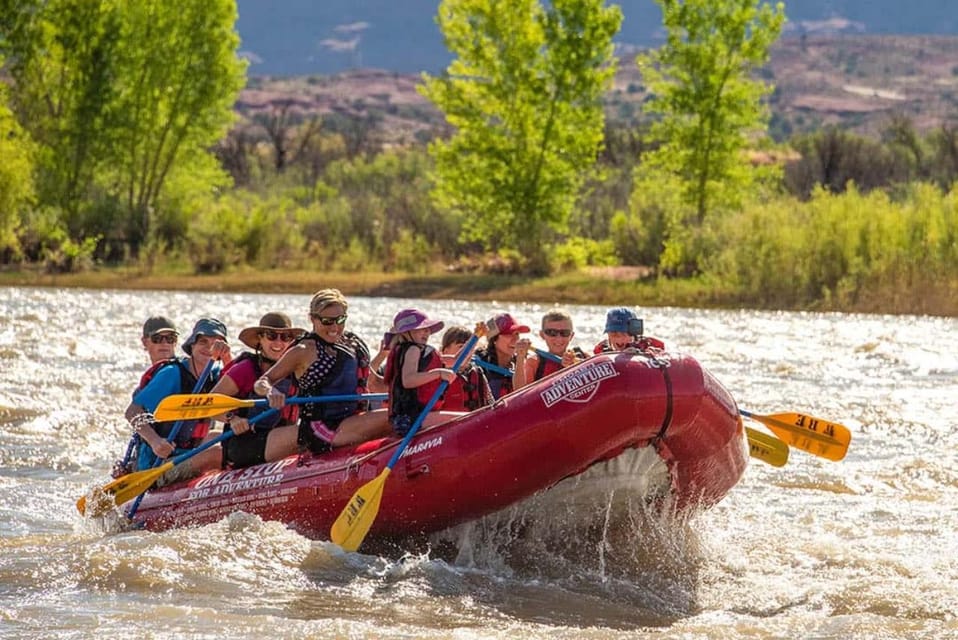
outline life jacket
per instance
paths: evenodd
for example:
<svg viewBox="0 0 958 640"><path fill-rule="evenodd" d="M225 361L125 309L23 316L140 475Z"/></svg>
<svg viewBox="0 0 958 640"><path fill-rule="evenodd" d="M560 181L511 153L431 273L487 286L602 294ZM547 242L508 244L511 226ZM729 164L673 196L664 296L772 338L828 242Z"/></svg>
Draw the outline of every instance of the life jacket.
<svg viewBox="0 0 958 640"><path fill-rule="evenodd" d="M476 352L476 357L486 362L510 370L509 376L494 370L486 370L485 372L491 394L494 399L498 399L512 391L512 372L514 369L515 358L513 358L504 366L497 362L497 354L494 345L489 345L485 350Z"/></svg>
<svg viewBox="0 0 958 640"><path fill-rule="evenodd" d="M388 358L383 380L390 386L389 406L391 418L400 415L406 415L414 419L420 415L434 395L440 384L440 380L431 381L416 388L405 388L402 383L402 370L404 359L410 347L417 346L421 348L417 371L426 371L444 366L441 357L435 349L428 345L421 345L411 342L404 342L394 346ZM438 400L431 410L440 410L443 405L442 400Z"/></svg>
<svg viewBox="0 0 958 640"><path fill-rule="evenodd" d="M545 358L540 356L538 362L534 376L532 381L537 381L550 374L560 370L562 366L561 362L557 362L549 358ZM577 346L571 348L578 359L584 360L589 356Z"/></svg>
<svg viewBox="0 0 958 640"><path fill-rule="evenodd" d="M469 365L458 372L456 377L448 386L443 396L443 408L449 411L473 411L483 406L491 404L492 398L488 382L482 369L474 365Z"/></svg>
<svg viewBox="0 0 958 640"><path fill-rule="evenodd" d="M197 447L209 432L210 423L207 419L200 421L183 421L173 442L175 449L181 451ZM181 359L172 358L167 360L160 361L151 366L141 377L141 385L145 386L144 381L148 384L159 370L167 366L177 366L180 376L180 386L179 393L192 394L197 382L197 378ZM156 457L151 448L145 441L141 441L138 446L136 467L139 471L151 467ZM178 421L154 422L151 426L159 436L166 440ZM208 378L198 393L208 393L219 379L214 370Z"/></svg>
<svg viewBox="0 0 958 640"><path fill-rule="evenodd" d="M650 336L642 336L637 339L632 341L626 348L634 349L644 353L655 351L665 351L665 345L662 341ZM610 346L608 339L603 339L594 347L594 354L607 353L615 351Z"/></svg>
<svg viewBox="0 0 958 640"><path fill-rule="evenodd" d="M256 427L257 431L265 431L281 424L295 424L298 418L299 408L298 404L287 403L278 413L257 422ZM266 371L271 366L269 361L263 358L261 354L248 351L244 351L225 366L220 376L226 375L230 370L243 362L251 362L257 377ZM273 386L288 397L296 395L296 384L291 376L277 382ZM236 415L249 419L269 410L269 406L255 406L248 408L243 408L235 411ZM261 397L251 389L244 396L249 399L257 399Z"/></svg>
<svg viewBox="0 0 958 640"><path fill-rule="evenodd" d="M336 360L331 370L319 382L307 387L300 385L300 392L309 396L365 394L368 381L370 357L367 345L357 336L350 332L344 333L342 340L334 344L328 343L312 331L298 340L311 339L315 341L317 350L329 347L334 350ZM300 422L308 424L312 421L321 420L329 424L337 425L344 419L367 408L367 402L343 401L341 402L313 403L301 405Z"/></svg>
<svg viewBox="0 0 958 640"><path fill-rule="evenodd" d="M152 380L158 370L167 365L178 362L178 359L174 358L159 360L151 364L151 366L143 373L137 386L134 390L132 395L136 395L141 390Z"/></svg>

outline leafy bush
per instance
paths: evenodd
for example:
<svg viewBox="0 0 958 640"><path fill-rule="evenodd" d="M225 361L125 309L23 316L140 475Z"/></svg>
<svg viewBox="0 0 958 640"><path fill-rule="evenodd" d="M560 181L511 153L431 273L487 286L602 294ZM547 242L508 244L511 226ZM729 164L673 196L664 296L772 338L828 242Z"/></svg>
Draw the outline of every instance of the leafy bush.
<svg viewBox="0 0 958 640"><path fill-rule="evenodd" d="M613 240L599 241L587 238L573 237L560 244L555 246L551 253L553 270L567 271L579 269L586 266L613 266L617 264Z"/></svg>
<svg viewBox="0 0 958 640"><path fill-rule="evenodd" d="M432 265L431 254L431 248L426 239L420 236L415 236L411 229L400 229L398 239L391 245L392 267L397 270L409 273L426 273Z"/></svg>

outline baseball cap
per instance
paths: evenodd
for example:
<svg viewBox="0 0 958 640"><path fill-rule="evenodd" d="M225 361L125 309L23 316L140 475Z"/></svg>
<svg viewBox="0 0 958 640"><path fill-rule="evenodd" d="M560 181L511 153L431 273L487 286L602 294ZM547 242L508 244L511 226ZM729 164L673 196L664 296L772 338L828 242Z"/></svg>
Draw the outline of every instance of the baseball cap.
<svg viewBox="0 0 958 640"><path fill-rule="evenodd" d="M143 326L143 337L146 338L162 332L171 332L177 334L179 334L173 322L165 317L161 316L152 316L146 320Z"/></svg>
<svg viewBox="0 0 958 640"><path fill-rule="evenodd" d="M501 334L506 335L510 335L522 333L527 333L531 331L530 327L525 325L520 325L509 313L499 313L486 322L487 338L491 339Z"/></svg>

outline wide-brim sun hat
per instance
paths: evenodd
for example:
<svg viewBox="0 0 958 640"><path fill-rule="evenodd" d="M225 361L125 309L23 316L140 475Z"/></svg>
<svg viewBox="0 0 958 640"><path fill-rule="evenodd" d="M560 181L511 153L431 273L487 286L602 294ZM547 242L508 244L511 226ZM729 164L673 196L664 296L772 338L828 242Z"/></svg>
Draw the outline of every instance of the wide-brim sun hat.
<svg viewBox="0 0 958 640"><path fill-rule="evenodd" d="M227 341L227 330L224 324L219 320L212 318L202 318L196 322L190 335L182 344L182 348L188 355L192 355L192 348L199 336L204 336L215 337Z"/></svg>
<svg viewBox="0 0 958 640"><path fill-rule="evenodd" d="M444 321L429 318L427 314L417 309L403 309L394 316L393 324L388 333L392 335L396 335L410 331L422 329L428 329L431 334L440 331L444 326Z"/></svg>
<svg viewBox="0 0 958 640"><path fill-rule="evenodd" d="M486 322L486 337L491 340L499 335L511 335L531 332L530 326L519 324L510 313L498 313Z"/></svg>
<svg viewBox="0 0 958 640"><path fill-rule="evenodd" d="M290 332L295 333L297 338L305 334L305 330L301 328L293 327L291 320L288 315L278 312L269 312L261 317L258 325L244 328L239 334L239 340L247 346L253 349L257 349L260 344L260 333L267 330L272 330Z"/></svg>

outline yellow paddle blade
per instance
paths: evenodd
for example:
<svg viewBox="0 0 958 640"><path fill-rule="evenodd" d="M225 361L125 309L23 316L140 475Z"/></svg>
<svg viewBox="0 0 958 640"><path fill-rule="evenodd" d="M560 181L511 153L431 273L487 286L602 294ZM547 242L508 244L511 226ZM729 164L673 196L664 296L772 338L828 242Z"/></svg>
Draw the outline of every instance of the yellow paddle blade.
<svg viewBox="0 0 958 640"><path fill-rule="evenodd" d="M331 540L347 551L356 551L366 536L378 513L385 483L391 471L391 467L386 467L378 476L358 489L331 527Z"/></svg>
<svg viewBox="0 0 958 640"><path fill-rule="evenodd" d="M788 447L783 441L778 438L747 427L745 429L749 446L749 453L751 457L756 458L773 466L780 467L785 465L788 459L789 453Z"/></svg>
<svg viewBox="0 0 958 640"><path fill-rule="evenodd" d="M123 504L145 492L155 483L157 479L174 466L173 461L168 461L160 466L126 475L100 488L93 489L89 494L82 497L76 503L77 508L81 515L86 515L92 517L98 517L112 510L115 506ZM92 498L88 504L87 497Z"/></svg>
<svg viewBox="0 0 958 640"><path fill-rule="evenodd" d="M838 462L845 457L851 440L851 433L848 428L840 424L799 413L782 413L770 415L761 415L740 411L745 415L764 424L777 436L791 446L801 449L814 455Z"/></svg>
<svg viewBox="0 0 958 640"><path fill-rule="evenodd" d="M254 400L235 398L224 394L211 393L207 394L177 394L168 396L160 401L153 413L157 421L162 422L180 420L192 420L212 417L234 409L251 407L255 406Z"/></svg>

